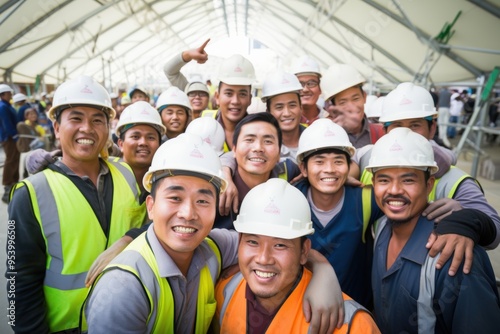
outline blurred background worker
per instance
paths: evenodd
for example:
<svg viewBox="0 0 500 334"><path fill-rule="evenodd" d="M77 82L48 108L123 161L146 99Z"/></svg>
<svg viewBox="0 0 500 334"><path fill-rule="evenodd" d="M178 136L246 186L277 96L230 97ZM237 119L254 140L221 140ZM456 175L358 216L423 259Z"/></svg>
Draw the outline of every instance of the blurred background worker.
<svg viewBox="0 0 500 334"><path fill-rule="evenodd" d="M324 75L321 85L325 100L329 101L332 106L329 110L329 118L344 128L344 130L348 133L350 142L358 149L373 143L384 134L382 127L378 124L370 123L367 118L364 111L364 106L366 102L366 94L362 87L366 80L353 66L345 64L334 64L328 68Z"/></svg>
<svg viewBox="0 0 500 334"><path fill-rule="evenodd" d="M160 95L156 103L156 108L160 114L162 122L166 129L166 133L162 138L162 142L163 142L176 137L182 133L184 133L191 119L191 106L187 95L177 87L170 87Z"/></svg>
<svg viewBox="0 0 500 334"><path fill-rule="evenodd" d="M16 296L10 296L9 302L16 304L16 321L13 330L26 333L73 332L78 330L82 305L87 293L85 286L85 277L92 263L99 254L131 228L140 226L144 219L145 212L140 207L138 199L139 189L132 172L126 164L108 161L98 156L107 154L106 146L109 136L109 122L115 115L108 92L91 77L81 76L60 85L56 91L53 105L48 114L54 122L54 128L62 149L62 158L51 164L44 171L31 176L16 185L8 211L9 220L15 222L16 242L16 262L8 271L16 273Z"/></svg>
<svg viewBox="0 0 500 334"><path fill-rule="evenodd" d="M190 82L186 87L186 93L189 99L191 105L192 113L192 118L195 119L201 116L202 111L206 110L208 108L209 100L209 91L207 87L204 83L200 82Z"/></svg>
<svg viewBox="0 0 500 334"><path fill-rule="evenodd" d="M302 118L302 109L300 93L302 87L297 77L292 74L280 71L276 71L268 75L264 82L262 90L262 102L266 103L267 109L278 121L283 137L283 141L280 152L280 158L283 160L288 158L295 162L299 143L299 137L306 127L306 125L300 123Z"/></svg>
<svg viewBox="0 0 500 334"><path fill-rule="evenodd" d="M4 192L2 198L3 203L9 203L9 194L13 185L19 181L19 167L20 153L17 149L16 144L17 132L16 128L17 122L17 118L16 111L10 103L12 97L13 91L11 87L5 84L0 84L0 141L2 144L5 155L5 160L3 172L2 183L4 187Z"/></svg>
<svg viewBox="0 0 500 334"><path fill-rule="evenodd" d="M236 231L240 233L238 256L240 272L219 282L216 288L217 310L215 317L222 333L309 333L310 328L302 312L302 302L305 289L313 274L304 267L311 248L311 241L306 237L314 233L308 202L301 192L283 179L271 179L255 187L248 193L243 202L240 213L234 223ZM346 312L342 327L337 330L332 325L325 333L380 333L368 311L348 296L343 294Z"/></svg>
<svg viewBox="0 0 500 334"><path fill-rule="evenodd" d="M300 94L301 102L303 110L301 123L308 124L312 124L315 120L320 118L322 111L318 104L318 100L321 94L320 80L322 76L320 72L319 65L316 60L308 56L303 56L295 60L292 66L292 71L297 77L302 87Z"/></svg>
<svg viewBox="0 0 500 334"><path fill-rule="evenodd" d="M137 101L144 101L149 102L150 100L149 94L145 88L138 86L136 86L132 88L133 89L129 92L129 96L131 100L131 103L133 103Z"/></svg>
<svg viewBox="0 0 500 334"><path fill-rule="evenodd" d="M26 95L21 93L16 93L12 98L13 104L14 102L15 109L17 109L17 122L24 122L25 118L24 114L26 110L27 109L31 107L31 104L27 102L27 98L28 99Z"/></svg>

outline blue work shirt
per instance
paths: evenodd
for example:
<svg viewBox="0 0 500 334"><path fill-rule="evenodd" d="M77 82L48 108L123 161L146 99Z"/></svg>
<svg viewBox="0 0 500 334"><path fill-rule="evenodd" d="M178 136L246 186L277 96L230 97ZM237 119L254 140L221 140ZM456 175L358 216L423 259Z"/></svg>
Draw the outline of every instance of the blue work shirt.
<svg viewBox="0 0 500 334"><path fill-rule="evenodd" d="M392 232L390 221L383 229L375 245L372 275L372 284L374 299L376 322L382 333L418 333L417 316L417 300L419 296L420 271L426 259L428 251L425 246L428 238L434 227L434 223L423 217L420 217L410 238L391 267L386 271L388 245ZM448 272L452 259L448 260L443 267L435 272L435 291L433 301L433 308L436 316L435 333L498 333L500 329L500 303L494 274L487 253L480 247L475 245L473 265L469 274L463 274L463 263L454 277L449 276Z"/></svg>
<svg viewBox="0 0 500 334"><path fill-rule="evenodd" d="M371 308L372 296L370 279L371 275L373 241L362 242L363 232L363 215L362 188L358 187L344 186L344 200L343 205L337 215L333 216L326 226L322 225L311 209L311 216L315 233L307 237L311 240L312 247L326 257L335 270L341 287L342 291L367 308ZM376 203L372 193L371 201L370 224L383 215ZM308 180L303 180L295 186L306 196L310 187Z"/></svg>
<svg viewBox="0 0 500 334"><path fill-rule="evenodd" d="M9 102L0 99L0 142L4 142L10 137L14 137L17 133L16 127L17 123L17 116L16 111Z"/></svg>

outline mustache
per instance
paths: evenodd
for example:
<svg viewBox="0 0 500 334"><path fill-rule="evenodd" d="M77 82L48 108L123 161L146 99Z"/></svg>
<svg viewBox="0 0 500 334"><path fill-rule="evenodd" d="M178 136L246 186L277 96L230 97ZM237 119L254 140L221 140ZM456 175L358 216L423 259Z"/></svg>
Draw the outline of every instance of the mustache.
<svg viewBox="0 0 500 334"><path fill-rule="evenodd" d="M410 199L402 195L388 195L383 198L384 203L385 202L387 202L389 200L400 200L406 202L404 203L409 203L410 201Z"/></svg>

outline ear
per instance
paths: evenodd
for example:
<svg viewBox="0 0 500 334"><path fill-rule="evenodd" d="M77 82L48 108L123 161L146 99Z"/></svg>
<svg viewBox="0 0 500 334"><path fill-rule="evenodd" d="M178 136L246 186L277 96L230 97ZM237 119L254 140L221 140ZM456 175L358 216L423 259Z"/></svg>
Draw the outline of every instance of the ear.
<svg viewBox="0 0 500 334"><path fill-rule="evenodd" d="M146 206L148 214L149 219L153 221L154 221L153 206L154 208L154 200L152 196L150 195L148 195L146 199Z"/></svg>
<svg viewBox="0 0 500 334"><path fill-rule="evenodd" d="M435 181L435 177L433 176L431 176L427 182L426 191L426 193L427 197L428 197L432 190L434 186Z"/></svg>
<svg viewBox="0 0 500 334"><path fill-rule="evenodd" d="M306 179L308 175L307 174L307 168L304 162L301 162L301 164L299 166L302 176L304 176Z"/></svg>
<svg viewBox="0 0 500 334"><path fill-rule="evenodd" d="M214 93L214 97L217 104L218 105L220 105L219 100L219 92L217 89Z"/></svg>
<svg viewBox="0 0 500 334"><path fill-rule="evenodd" d="M58 121L54 121L53 124L54 131L56 139L60 139L59 131L60 125Z"/></svg>
<svg viewBox="0 0 500 334"><path fill-rule="evenodd" d="M123 154L123 141L120 139L118 139L117 144L120 149L120 150Z"/></svg>
<svg viewBox="0 0 500 334"><path fill-rule="evenodd" d="M305 265L307 263L307 259L310 251L311 249L311 241L308 237L303 243L301 252L300 261L301 265Z"/></svg>
<svg viewBox="0 0 500 334"><path fill-rule="evenodd" d="M437 119L434 119L431 124L430 128L429 137L428 139L433 139L436 133L437 129Z"/></svg>

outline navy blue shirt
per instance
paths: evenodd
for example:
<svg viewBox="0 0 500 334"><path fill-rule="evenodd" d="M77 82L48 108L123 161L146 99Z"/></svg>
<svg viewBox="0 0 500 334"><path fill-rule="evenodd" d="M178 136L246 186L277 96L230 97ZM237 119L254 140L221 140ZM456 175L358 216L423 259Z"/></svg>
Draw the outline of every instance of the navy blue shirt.
<svg viewBox="0 0 500 334"><path fill-rule="evenodd" d="M362 242L363 230L363 215L362 188L358 187L344 186L344 203L338 214L331 218L326 226L322 225L311 209L311 214L315 233L309 236L312 242L312 247L326 257L335 270L341 287L342 291L361 304L366 307L371 308L372 293L371 288L371 275L372 247L373 243L369 240ZM372 191L371 203L370 224L383 215L376 203ZM310 185L307 180L303 180L295 186L306 196Z"/></svg>
<svg viewBox="0 0 500 334"><path fill-rule="evenodd" d="M376 322L382 333L418 333L417 318L417 301L419 294L420 270L425 261L428 251L425 246L428 238L434 227L434 223L421 216L410 238L391 267L386 270L388 244L391 236L391 229L390 222L384 227L375 245L372 275ZM433 308L436 315L435 333L498 333L500 329L500 304L493 269L486 253L481 247L474 247L474 259L471 271L468 275L463 274L462 264L454 277L448 275L451 259L447 261L443 268L435 271L435 288Z"/></svg>
<svg viewBox="0 0 500 334"><path fill-rule="evenodd" d="M12 107L10 103L4 100L0 100L0 142L6 141L9 137L11 138L17 135L16 124L17 126L17 117L16 110Z"/></svg>

